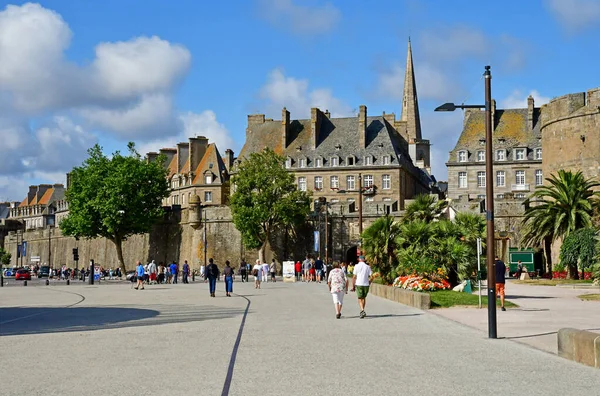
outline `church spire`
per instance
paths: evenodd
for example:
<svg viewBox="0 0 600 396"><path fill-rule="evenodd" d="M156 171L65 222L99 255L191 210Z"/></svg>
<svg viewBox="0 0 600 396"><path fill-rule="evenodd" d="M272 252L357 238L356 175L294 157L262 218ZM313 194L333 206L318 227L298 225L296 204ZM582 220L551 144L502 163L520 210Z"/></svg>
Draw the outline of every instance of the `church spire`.
<svg viewBox="0 0 600 396"><path fill-rule="evenodd" d="M404 86L404 88L401 121L407 121L407 131L410 139L422 140L421 132L421 128L419 111L417 93L413 62L411 44L409 36L408 45L408 50Z"/></svg>

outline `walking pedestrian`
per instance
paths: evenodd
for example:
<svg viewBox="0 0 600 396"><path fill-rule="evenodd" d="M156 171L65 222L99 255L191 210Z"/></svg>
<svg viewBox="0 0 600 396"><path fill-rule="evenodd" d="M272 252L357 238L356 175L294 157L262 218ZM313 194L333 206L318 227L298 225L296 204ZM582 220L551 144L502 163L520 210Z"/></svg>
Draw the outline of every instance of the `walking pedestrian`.
<svg viewBox="0 0 600 396"><path fill-rule="evenodd" d="M257 259L252 271L252 273L255 279L255 287L256 289L260 289L261 280L262 274L262 264L261 264L259 259Z"/></svg>
<svg viewBox="0 0 600 396"><path fill-rule="evenodd" d="M302 280L302 265L300 261L296 261L295 265L295 269L296 281L298 282Z"/></svg>
<svg viewBox="0 0 600 396"><path fill-rule="evenodd" d="M271 276L271 280L272 282L276 282L276 263L275 259L272 259L272 261L269 267L269 271Z"/></svg>
<svg viewBox="0 0 600 396"><path fill-rule="evenodd" d="M316 278L316 282L321 283L322 279L322 272L324 264L320 257L321 256L318 256L314 266L315 268Z"/></svg>
<svg viewBox="0 0 600 396"><path fill-rule="evenodd" d="M232 268L230 267L230 263L227 259L226 264L226 265L223 272L225 284L226 294L227 297L231 297L231 294L233 290L233 286L234 272Z"/></svg>
<svg viewBox="0 0 600 396"><path fill-rule="evenodd" d="M248 274L247 265L244 258L242 261L241 260L240 265L239 271L240 271L241 278L242 284L245 280L247 283L248 279Z"/></svg>
<svg viewBox="0 0 600 396"><path fill-rule="evenodd" d="M140 287L141 285L141 290L144 290L143 280L144 274L144 267L140 261L137 261L137 271L136 269L137 275L137 284L135 288L137 291ZM93 274L90 275L93 276Z"/></svg>
<svg viewBox="0 0 600 396"><path fill-rule="evenodd" d="M308 254L302 264L302 274L303 282L308 282L309 280L309 272L311 264L311 262L309 257Z"/></svg>
<svg viewBox="0 0 600 396"><path fill-rule="evenodd" d="M157 267L154 260L153 259L149 265L148 264L149 282L151 284L156 284L157 282Z"/></svg>
<svg viewBox="0 0 600 396"><path fill-rule="evenodd" d="M336 312L336 318L339 319L341 318L341 314L344 296L348 290L348 281L346 276L337 261L333 263L333 268L330 272L327 281L330 292L332 295L335 308Z"/></svg>
<svg viewBox="0 0 600 396"><path fill-rule="evenodd" d="M264 282L268 282L269 264L265 263L263 263L262 266L262 281Z"/></svg>
<svg viewBox="0 0 600 396"><path fill-rule="evenodd" d="M520 277L523 271L523 265L520 259L519 261L518 259L517 270L515 274L515 278L518 279L520 279Z"/></svg>
<svg viewBox="0 0 600 396"><path fill-rule="evenodd" d="M505 275L506 267L503 261L499 260L498 255L495 258L495 264L496 286L496 295L500 297L501 307L501 311L506 311L504 304L505 302Z"/></svg>
<svg viewBox="0 0 600 396"><path fill-rule="evenodd" d="M189 283L188 278L190 271L190 267L187 261L188 260L184 260L183 271L183 280L182 280L184 284L188 284Z"/></svg>
<svg viewBox="0 0 600 396"><path fill-rule="evenodd" d="M172 283L175 284L179 283L178 282L178 267L175 261L174 261L170 264L170 268L172 275L172 279L173 279Z"/></svg>
<svg viewBox="0 0 600 396"><path fill-rule="evenodd" d="M365 262L365 258L361 255L358 263L353 270L353 287L352 291L356 291L358 299L360 311L360 318L362 319L366 317L365 307L366 305L366 298L368 294L371 281L372 273L371 267Z"/></svg>
<svg viewBox="0 0 600 396"><path fill-rule="evenodd" d="M219 271L218 267L214 262L213 258L209 258L209 263L206 268L205 276L205 280L208 279L210 296L215 298L216 287L216 283L219 276Z"/></svg>

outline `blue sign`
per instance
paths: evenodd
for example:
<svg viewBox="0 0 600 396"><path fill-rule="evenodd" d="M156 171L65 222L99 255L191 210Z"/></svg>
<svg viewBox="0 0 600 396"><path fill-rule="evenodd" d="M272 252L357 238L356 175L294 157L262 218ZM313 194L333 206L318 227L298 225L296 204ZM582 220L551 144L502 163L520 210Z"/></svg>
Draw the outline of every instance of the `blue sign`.
<svg viewBox="0 0 600 396"><path fill-rule="evenodd" d="M27 241L23 241L22 244L22 256L25 257L27 256Z"/></svg>
<svg viewBox="0 0 600 396"><path fill-rule="evenodd" d="M317 230L315 231L314 232L314 250L315 252L319 252L320 232Z"/></svg>

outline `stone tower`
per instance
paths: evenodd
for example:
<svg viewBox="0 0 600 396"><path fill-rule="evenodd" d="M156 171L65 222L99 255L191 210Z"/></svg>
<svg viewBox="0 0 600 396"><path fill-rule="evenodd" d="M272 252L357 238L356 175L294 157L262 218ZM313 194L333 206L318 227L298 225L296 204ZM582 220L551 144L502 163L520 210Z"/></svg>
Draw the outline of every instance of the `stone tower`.
<svg viewBox="0 0 600 396"><path fill-rule="evenodd" d="M406 134L408 137L409 151L413 164L419 168L424 169L427 173L431 174L430 161L430 141L422 138L417 92L412 53L411 43L409 37L405 77L402 107L401 122L406 122Z"/></svg>

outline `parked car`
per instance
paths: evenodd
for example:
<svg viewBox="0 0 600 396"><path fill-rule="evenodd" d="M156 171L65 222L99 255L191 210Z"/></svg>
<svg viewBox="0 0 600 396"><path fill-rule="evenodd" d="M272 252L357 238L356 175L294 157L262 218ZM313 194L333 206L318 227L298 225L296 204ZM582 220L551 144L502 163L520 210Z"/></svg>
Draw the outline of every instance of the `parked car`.
<svg viewBox="0 0 600 396"><path fill-rule="evenodd" d="M29 270L23 269L18 269L15 276L15 280L31 280L31 274Z"/></svg>
<svg viewBox="0 0 600 396"><path fill-rule="evenodd" d="M10 277L14 277L16 273L17 269L15 268L8 268L3 271L3 276L6 278Z"/></svg>
<svg viewBox="0 0 600 396"><path fill-rule="evenodd" d="M50 267L48 266L41 266L38 271L38 278L49 278L50 271Z"/></svg>

